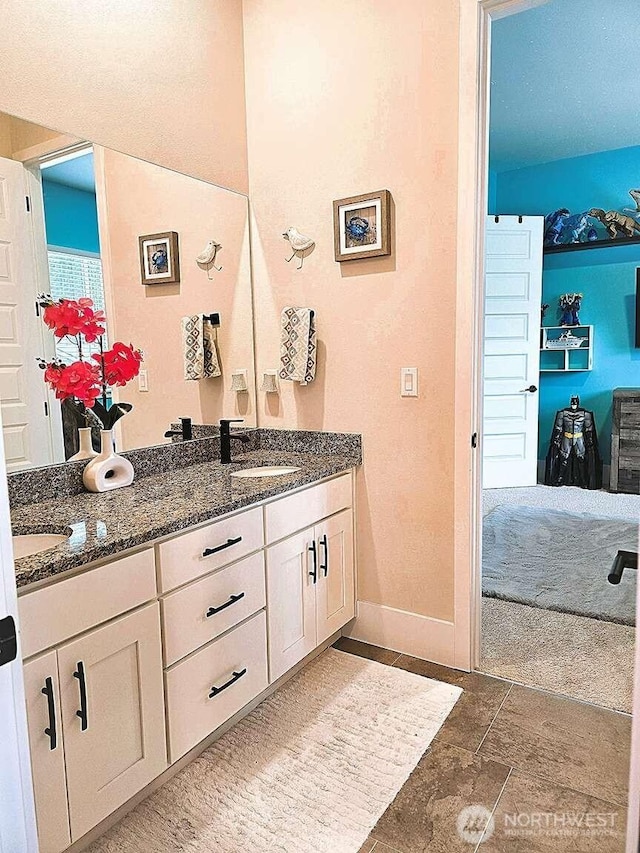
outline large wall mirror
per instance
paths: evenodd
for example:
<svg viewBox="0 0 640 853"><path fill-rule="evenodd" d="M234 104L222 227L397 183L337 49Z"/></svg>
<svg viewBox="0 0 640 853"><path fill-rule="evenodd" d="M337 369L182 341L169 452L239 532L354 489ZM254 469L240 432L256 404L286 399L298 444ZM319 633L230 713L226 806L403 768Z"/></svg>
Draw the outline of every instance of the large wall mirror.
<svg viewBox="0 0 640 853"><path fill-rule="evenodd" d="M88 298L106 315L105 347L120 341L138 348L143 352L142 373L125 386L108 388L107 407L118 401L132 403L134 408L116 424L117 450L126 450L167 442L165 434L180 417L190 417L194 424L214 424L222 417L242 417L247 425L256 426L255 376L248 210L248 199L243 195L0 113L0 399L8 471L63 462L77 450L77 422L46 386L38 358L70 363L79 357L73 337L55 338L43 321L38 294L49 293L54 300ZM205 338L214 340L219 375L185 379L194 358L185 342L183 319L189 317L208 326ZM212 262L197 261L211 240L220 245Z"/></svg>

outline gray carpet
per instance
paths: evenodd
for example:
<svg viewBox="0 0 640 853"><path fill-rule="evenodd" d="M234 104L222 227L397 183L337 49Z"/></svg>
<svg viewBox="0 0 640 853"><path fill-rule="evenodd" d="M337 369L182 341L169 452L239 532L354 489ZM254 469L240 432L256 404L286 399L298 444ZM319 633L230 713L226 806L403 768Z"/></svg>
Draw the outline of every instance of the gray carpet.
<svg viewBox="0 0 640 853"><path fill-rule="evenodd" d="M545 609L574 614L626 625L635 625L636 587L636 571L626 570L619 586L608 584L607 577L618 549L637 551L638 525L630 521L536 507L506 505L497 507L485 516L483 528L483 595Z"/></svg>
<svg viewBox="0 0 640 853"><path fill-rule="evenodd" d="M625 712L631 713L634 672L635 628L564 613L546 611L510 602L486 598L482 602L482 649L480 669L486 673L522 683L532 687L559 693L587 702Z"/></svg>

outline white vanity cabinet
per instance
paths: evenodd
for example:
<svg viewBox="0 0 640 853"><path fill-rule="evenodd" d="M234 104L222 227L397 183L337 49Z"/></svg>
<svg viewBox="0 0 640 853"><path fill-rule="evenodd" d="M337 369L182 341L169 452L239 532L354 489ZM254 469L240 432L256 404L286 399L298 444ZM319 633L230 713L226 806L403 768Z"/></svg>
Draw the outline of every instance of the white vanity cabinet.
<svg viewBox="0 0 640 853"><path fill-rule="evenodd" d="M117 587L134 577L155 597L153 550L149 550L112 563L112 589L97 590L103 594L99 604L106 622L69 640L85 610L98 605L86 598L88 572L22 596L19 600L20 613L37 622L40 635L48 624L47 637L55 647L26 661L24 668L26 700L40 853L59 853L106 817L166 769L166 756L159 605L156 600L122 616L126 591ZM25 620L25 640L27 647L38 642ZM50 606L65 599L73 604L53 614ZM129 596L135 607L143 593L140 588ZM100 588L101 568L97 568L96 582Z"/></svg>
<svg viewBox="0 0 640 853"><path fill-rule="evenodd" d="M350 471L158 541L145 548L42 587L24 591L19 600L28 720L40 853L62 853L191 750L210 741L214 733L265 695L277 680L333 636L355 615L353 475Z"/></svg>
<svg viewBox="0 0 640 853"><path fill-rule="evenodd" d="M346 624L355 614L355 583L352 480L351 475L344 475L316 486L306 492L300 492L265 506L265 529L269 541L282 540L268 545L266 555L267 577L267 604L270 680L274 681ZM300 526L305 529L292 534Z"/></svg>

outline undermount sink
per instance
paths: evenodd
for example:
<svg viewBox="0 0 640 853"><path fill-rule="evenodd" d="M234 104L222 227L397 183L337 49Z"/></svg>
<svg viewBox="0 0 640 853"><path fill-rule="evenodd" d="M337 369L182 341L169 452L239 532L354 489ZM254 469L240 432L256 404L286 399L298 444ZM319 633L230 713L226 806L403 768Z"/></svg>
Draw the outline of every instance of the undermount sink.
<svg viewBox="0 0 640 853"><path fill-rule="evenodd" d="M261 466L252 468L240 470L232 473L230 476L240 478L257 478L278 476L295 473L301 469L299 467L289 466Z"/></svg>
<svg viewBox="0 0 640 853"><path fill-rule="evenodd" d="M68 540L68 535L48 534L35 534L15 535L12 537L13 541L14 559L19 559L23 557L30 556L50 549Z"/></svg>

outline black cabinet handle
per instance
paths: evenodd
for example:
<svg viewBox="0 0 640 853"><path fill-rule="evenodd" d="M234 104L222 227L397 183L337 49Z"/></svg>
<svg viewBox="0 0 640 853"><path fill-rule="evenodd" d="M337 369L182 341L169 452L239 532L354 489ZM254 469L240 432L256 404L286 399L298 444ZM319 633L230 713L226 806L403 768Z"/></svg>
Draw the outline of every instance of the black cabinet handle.
<svg viewBox="0 0 640 853"><path fill-rule="evenodd" d="M243 598L245 595L244 591L242 593L231 595L228 601L217 607L210 607L206 613L207 618L212 616L227 608Z"/></svg>
<svg viewBox="0 0 640 853"><path fill-rule="evenodd" d="M209 694L209 698L213 698L235 683L247 673L247 669L246 667L239 671L234 671L231 678L221 686L212 686Z"/></svg>
<svg viewBox="0 0 640 853"><path fill-rule="evenodd" d="M237 544L242 541L242 536L232 539L228 539L227 542L213 548L208 548L203 551L202 556L207 557L223 550Z"/></svg>
<svg viewBox="0 0 640 853"><path fill-rule="evenodd" d="M324 561L322 562L320 567L323 572L325 579L328 575L329 567L329 562L328 541L327 534L324 534L319 541L320 545L322 545L324 549Z"/></svg>
<svg viewBox="0 0 640 853"><path fill-rule="evenodd" d="M45 685L40 692L47 697L49 723L48 727L44 729L44 734L48 736L50 740L50 750L55 750L57 746L57 735L55 709L55 702L53 684L51 677L47 677L45 681Z"/></svg>
<svg viewBox="0 0 640 853"><path fill-rule="evenodd" d="M316 544L315 540L308 546L308 550L312 553L313 559L313 567L309 574L313 579L313 583L316 584L317 580L317 568L318 570L317 561L317 551Z"/></svg>
<svg viewBox="0 0 640 853"><path fill-rule="evenodd" d="M76 715L81 719L81 730L83 731L87 730L88 726L87 701L86 679L83 661L78 662L76 671L74 671L73 676L79 680L80 702L80 709L76 711Z"/></svg>

